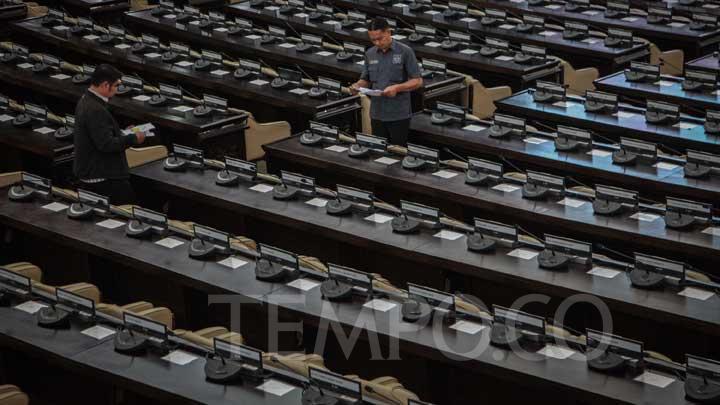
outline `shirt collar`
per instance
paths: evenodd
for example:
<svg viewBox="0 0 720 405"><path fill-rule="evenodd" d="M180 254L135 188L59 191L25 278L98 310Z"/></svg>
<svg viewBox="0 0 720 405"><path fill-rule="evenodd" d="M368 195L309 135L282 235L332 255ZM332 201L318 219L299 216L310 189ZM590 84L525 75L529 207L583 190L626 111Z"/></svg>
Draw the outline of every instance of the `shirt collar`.
<svg viewBox="0 0 720 405"><path fill-rule="evenodd" d="M397 51L398 48L396 47L398 46L397 42L394 38L391 40L391 44L387 52L383 52L380 48L377 48L377 52L381 54L386 54L393 51Z"/></svg>
<svg viewBox="0 0 720 405"><path fill-rule="evenodd" d="M110 102L108 98L103 96L99 94L91 88L88 88L88 91L102 100L106 103Z"/></svg>

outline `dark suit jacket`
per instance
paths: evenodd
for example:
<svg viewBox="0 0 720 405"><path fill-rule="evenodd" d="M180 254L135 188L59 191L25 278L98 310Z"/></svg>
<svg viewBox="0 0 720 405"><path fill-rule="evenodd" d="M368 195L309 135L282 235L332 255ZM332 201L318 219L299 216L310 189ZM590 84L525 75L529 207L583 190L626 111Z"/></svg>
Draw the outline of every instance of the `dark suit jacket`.
<svg viewBox="0 0 720 405"><path fill-rule="evenodd" d="M125 179L129 177L128 165L125 155L125 150L134 144L136 139L135 135L123 135L116 121L108 110L105 102L90 91L86 91L76 106L75 114L74 149L75 147L74 174L80 179Z"/></svg>

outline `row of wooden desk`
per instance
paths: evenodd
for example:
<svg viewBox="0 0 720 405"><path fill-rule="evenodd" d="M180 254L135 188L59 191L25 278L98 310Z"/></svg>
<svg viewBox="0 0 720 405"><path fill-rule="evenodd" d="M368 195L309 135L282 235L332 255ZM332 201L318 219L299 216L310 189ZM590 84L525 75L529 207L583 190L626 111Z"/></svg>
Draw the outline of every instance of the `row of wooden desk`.
<svg viewBox="0 0 720 405"><path fill-rule="evenodd" d="M185 246L169 249L148 241L129 239L123 235L123 228L110 230L97 226L94 221L74 221L65 217L65 212L54 212L41 208L44 202L21 204L5 201L0 206L0 220L4 225L40 240L52 240L53 244L122 264L133 269L161 276L167 282L175 282L208 292L223 292L237 294L278 308L290 315L299 316L311 325L329 322L345 327L362 325L365 330L383 337L399 338L401 352L432 361L437 374L430 370L430 377L453 368L455 383L448 387L416 387L409 384L411 389L418 389L422 398L425 388L441 398L458 398L471 401L478 397L477 389L459 389L459 382L468 382L457 369L481 379L481 396L498 397L492 387L492 381L509 381L517 387L527 387L530 392L565 392L568 402L580 400L595 403L684 403L682 385L677 380L664 388L645 385L627 378L602 375L588 370L581 358L562 360L547 358L537 361L529 361L511 352L488 349L480 353L472 351L486 335L462 333L428 327L420 328L412 324L398 323L399 307L386 312L374 311L363 308L363 301L355 300L351 303L333 303L321 299L317 288L305 293L282 284L265 283L255 280L252 260L235 270L210 262L195 261L187 257ZM289 210L308 210L303 204L273 203L264 195L262 204L276 215L280 212L278 205L286 205ZM526 394L519 392L502 392L501 396L507 398L523 398ZM446 346L437 347L437 332L442 332ZM158 375L163 381L172 378L172 374ZM191 387L201 382L179 381ZM115 372L130 373L128 369L121 368ZM186 396L187 390L177 391L182 396ZM245 194L253 191L235 190ZM243 325L243 334L249 326ZM112 356L104 361L112 362ZM47 268L46 272L58 271ZM191 374L184 378L195 378ZM152 375L150 382L156 381Z"/></svg>

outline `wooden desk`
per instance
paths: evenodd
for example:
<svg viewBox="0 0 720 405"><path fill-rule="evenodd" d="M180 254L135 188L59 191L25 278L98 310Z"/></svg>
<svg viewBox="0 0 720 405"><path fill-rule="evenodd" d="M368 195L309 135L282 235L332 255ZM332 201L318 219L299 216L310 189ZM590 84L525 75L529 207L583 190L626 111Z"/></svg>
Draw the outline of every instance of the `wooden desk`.
<svg viewBox="0 0 720 405"><path fill-rule="evenodd" d="M541 122L550 122L589 129L616 140L620 135L665 144L674 148L682 150L688 148L716 153L720 153L720 137L714 135L706 134L702 123L692 122L681 119L681 121L695 126L690 129L684 129L674 126L661 126L650 124L645 121L644 112L633 112L631 116L624 118L613 115L606 115L586 112L583 105L576 102L566 108L561 107L548 103L536 103L530 91L526 90L496 102L498 109L506 113L537 120Z"/></svg>
<svg viewBox="0 0 720 405"><path fill-rule="evenodd" d="M633 60L644 59L650 54L646 46L638 44L626 49L605 47L602 38L591 44L579 41L564 40L560 32L550 36L545 36L534 33L523 33L516 31L514 27L505 29L500 27L489 27L481 25L478 17L468 16L472 21L462 21L455 19L446 19L440 14L413 13L407 7L403 8L394 6L388 7L377 4L375 0L340 0L334 2L347 10L355 9L372 14L379 15L415 23L430 25L440 28L461 31L469 31L481 37L489 37L505 39L516 45L523 43L535 45L547 48L549 54L560 57L569 61L577 68L588 67L596 67L605 74L616 71L629 64ZM720 42L720 30L718 34L716 42Z"/></svg>
<svg viewBox="0 0 720 405"><path fill-rule="evenodd" d="M491 85L498 83L509 85L515 89L527 87L536 80L554 80L559 79L559 65L557 61L549 61L542 65L530 66L518 64L512 61L504 61L493 58L482 57L478 54L468 55L443 50L438 47L414 44L407 42L414 50L419 58L428 58L446 61L451 67L465 72L482 75L484 85ZM349 41L367 45L370 43L366 32L348 31L339 28L335 30L324 24L317 24L309 22L303 23L282 15L274 16L266 14L260 10L251 8L247 3L243 3L227 6L224 10L229 14L277 25L289 24L296 29L320 35L329 35L339 41Z"/></svg>

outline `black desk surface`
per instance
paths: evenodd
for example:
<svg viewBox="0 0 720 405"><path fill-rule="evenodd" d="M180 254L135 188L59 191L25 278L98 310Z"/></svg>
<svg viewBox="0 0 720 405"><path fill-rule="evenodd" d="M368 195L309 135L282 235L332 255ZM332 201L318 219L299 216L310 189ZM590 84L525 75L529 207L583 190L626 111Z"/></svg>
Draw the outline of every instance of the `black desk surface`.
<svg viewBox="0 0 720 405"><path fill-rule="evenodd" d="M690 114L704 116L704 110L708 109L713 110L720 109L720 95L713 93L692 91L685 91L682 87L682 81L662 79L659 84L640 82L629 82L626 79L623 71L598 79L594 83L597 89L633 98L644 101L646 99L654 99L680 105L681 109Z"/></svg>
<svg viewBox="0 0 720 405"><path fill-rule="evenodd" d="M151 122L161 127L188 133L195 133L207 131L230 125L241 124L244 120L243 116L237 115L231 115L211 114L207 116L197 117L190 111L184 113L180 112L173 112L172 108L188 105L182 104L165 107L154 107L143 101L136 100L131 97L124 97L116 96L111 99L110 104L118 114L128 117L139 122ZM24 69L14 64L0 64L0 79L8 84L21 86L42 93L65 99L73 105L78 101L87 89L87 84L73 84L69 77L60 80L51 76L66 73L59 71L51 71L51 73L33 73L31 69Z"/></svg>
<svg viewBox="0 0 720 405"><path fill-rule="evenodd" d="M671 7L674 13L679 15L690 16L696 13L716 15L720 16L720 7L717 7L717 4L713 2L698 1L696 4L690 6L686 5L679 4L679 2L672 3Z"/></svg>
<svg viewBox="0 0 720 405"><path fill-rule="evenodd" d="M340 0L335 3L347 9L357 9L365 12L382 15L392 18L399 17L406 21L433 25L439 28L463 31L469 30L479 35L505 39L515 43L525 43L546 47L550 54L557 51L582 57L598 60L609 68L614 68L627 63L631 60L642 58L649 54L645 46L639 44L627 49L606 47L602 39L592 44L579 41L564 40L561 32L551 36L545 36L533 33L521 33L512 28L487 27L480 24L479 17L469 16L473 21L447 20L441 14L414 13L407 7L403 8L394 6L390 7L380 5L371 0Z"/></svg>
<svg viewBox="0 0 720 405"><path fill-rule="evenodd" d="M692 69L696 69L708 71L716 73L720 73L720 58L713 53L704 56L693 60L686 63L686 67Z"/></svg>
<svg viewBox="0 0 720 405"><path fill-rule="evenodd" d="M439 208L449 207L470 209L474 214L478 210L503 213L517 218L517 223L532 223L561 230L566 235L582 235L577 237L588 241L599 240L613 240L618 242L651 249L661 246L666 250L690 256L711 257L720 250L720 238L702 233L698 230L682 232L666 228L661 218L651 222L638 221L629 218L630 214L610 217L593 215L592 204L587 203L577 208L556 204L552 198L547 201L535 201L522 198L520 190L507 193L483 187L478 187L465 184L463 174L446 180L432 175L428 172L420 173L403 169L399 163L388 166L367 160L351 158L345 153L338 153L302 145L294 138L264 146L271 160L276 157L307 167L322 169L324 173L331 173L349 182L354 178L376 186L392 188L397 191L406 191L415 195L432 196Z"/></svg>
<svg viewBox="0 0 720 405"><path fill-rule="evenodd" d="M652 190L660 194L706 201L714 201L720 198L720 179L713 177L706 179L694 179L684 177L682 165L670 170L654 167L647 163L642 163L632 166L613 165L611 156L588 155L588 150L569 152L556 151L553 140L544 137L544 143L535 143L525 142L519 137L514 136L503 139L489 137L487 128L477 132L463 129L459 124L447 126L435 125L431 123L430 114L414 114L411 124L412 134L409 141L431 146L445 146L455 149L467 151L470 156L484 157L494 160L499 155L516 161L520 161L550 169L560 175L578 175L590 178L600 184L614 184L625 188L637 190Z"/></svg>
<svg viewBox="0 0 720 405"><path fill-rule="evenodd" d="M623 118L613 115L586 113L583 105L577 102L566 108L561 107L548 103L537 103L529 90L526 90L496 102L498 109L506 113L538 120L542 122L551 122L589 129L593 130L617 140L621 135L664 144L680 149L688 148L716 153L720 153L720 137L706 134L702 123L691 122L696 126L691 129L682 129L678 127L664 125L660 126L647 123L643 112L634 112L632 117Z"/></svg>
<svg viewBox="0 0 720 405"><path fill-rule="evenodd" d="M64 140L62 141L55 139L52 133L44 134L34 130L44 128L57 129L58 125L50 123L41 123L33 124L33 128L17 128L12 125L11 120L0 124L0 143L6 147L15 149L30 153L51 161L55 164L59 164L72 158L74 147L73 142ZM18 113L0 109L0 116L6 115L14 117Z"/></svg>
<svg viewBox="0 0 720 405"><path fill-rule="evenodd" d="M436 47L429 47L425 45L418 45L407 42L415 51L419 58L425 57L445 61L450 65L459 66L467 70L499 73L505 76L527 82L541 78L555 75L559 68L557 61L550 61L545 64L533 66L521 65L511 61L504 61L480 56L479 53L472 55L465 55L458 52L449 52ZM311 22L301 23L282 15L276 17L264 14L258 9L251 8L247 2L228 6L224 10L229 13L273 24L281 25L286 22L297 29L308 32L319 34L327 34L339 40L346 40L366 45L370 43L366 32L348 31L339 28L335 30L330 29L324 24L316 24Z"/></svg>
<svg viewBox="0 0 720 405"><path fill-rule="evenodd" d="M606 301L615 310L634 312L660 312L652 318L665 321L696 324L703 329L720 329L712 325L720 324L720 298L716 297L704 302L694 302L670 291L650 293L632 288L624 275L612 279L594 279L578 268L568 272L557 273L540 270L535 260L523 260L505 255L510 249L499 249L498 254L480 255L467 251L464 237L454 241L442 240L426 232L415 235L403 235L392 232L390 223L378 224L357 217L339 217L327 215L324 208L319 208L297 201L275 201L270 193L263 194L248 189L246 185L235 188L225 188L214 184L216 172L212 170L174 173L163 170L161 162L153 162L131 170L134 182L142 182L176 197L190 200L211 208L215 208L283 225L304 233L317 233L339 241L388 255L395 255L419 263L418 271L430 271L434 268L484 279L508 282L531 283L533 290L563 297L581 292L594 294ZM370 163L354 161L345 163L369 177L383 171L387 176L377 176L378 182L383 181L392 186L400 182L390 180L391 173L402 171L396 165L386 168L378 163L375 173L370 173ZM300 143L294 138L289 141L272 144L266 148L271 158L285 148ZM310 155L321 156L334 152L300 146ZM326 163L325 168L346 172L347 168ZM391 274L392 269L376 269L382 274ZM543 207L529 215L537 215ZM548 222L548 217L541 217L542 221Z"/></svg>
<svg viewBox="0 0 720 405"><path fill-rule="evenodd" d="M526 381L528 375L535 382L541 381L582 397L636 403L684 403L682 385L678 381L663 389L636 383L629 379L613 377L590 372L583 361L563 361L548 359L537 362L529 361L508 353L501 357L493 355L496 350L487 350L480 354L471 352L488 334L466 336L448 330L442 333L448 347L439 349L431 327L414 333L415 326L386 320L374 321L388 315L397 318L399 306L389 314L369 313L358 305L323 304L318 297L319 289L310 292L314 297L306 301L307 305L300 303L289 304L287 298L298 293L269 283L265 289L259 288L259 282L247 280L242 287L236 286L237 276L234 283L219 279L212 283L216 290L229 291L244 295L240 290L255 290L259 299L296 311L302 311L316 318L336 319L348 326L362 324L365 328L387 334L389 330L405 330L401 337L406 342L421 349L421 354L456 364L458 358L473 361L459 363L459 367L472 367L477 371ZM126 265L160 267L156 264L162 260L163 272L184 278L189 276L179 274L177 267L190 267L206 276L221 267L211 265L201 269L182 252L184 264L175 259L182 248L177 248L172 252L152 252L153 248L139 247L150 242L133 240L133 249L126 249L127 240L118 229L111 231L103 229L100 233L92 222L74 222L62 214L39 209L40 203L19 204L4 200L0 205L0 222L51 238L56 243L72 243L74 247L83 250L90 248L105 256L109 255L124 261ZM187 387L177 386L182 380L160 374L156 376L129 376L137 370L144 370L148 373L162 369L175 371L176 367L160 363L160 359L134 359L135 364L129 365L134 360L110 355L111 346L104 346L78 355L76 360L126 379L147 382L156 387L171 387L186 396L193 382L184 383ZM641 292L648 311L660 311L664 301L656 302L655 295ZM280 202L295 211L319 210L306 205ZM321 313L322 305L338 306L337 316ZM202 394L207 401L220 398L221 389ZM436 248L447 252L451 244L447 241L435 242ZM607 286L608 292L628 293L632 289ZM516 259L505 257L509 270L514 263L520 268L525 267ZM198 363L182 371L199 376ZM254 277L251 265L232 272L237 274L250 273ZM268 210L275 208L269 201L271 196L262 197ZM555 284L561 283L556 275L544 273ZM455 353L460 357L448 358L442 354ZM708 316L717 315L719 311L713 310ZM598 282L588 280L590 285L595 286ZM695 307L689 302L682 307ZM658 319L670 320L672 315ZM424 239L435 239L426 234ZM336 222L343 222L337 218L332 218ZM254 193L246 190L244 194ZM160 170L159 164L153 164Z"/></svg>
<svg viewBox="0 0 720 405"><path fill-rule="evenodd" d="M3 3L0 7L0 21L15 19L21 18L26 16L27 11L27 7L24 3L19 1L20 2L13 2Z"/></svg>
<svg viewBox="0 0 720 405"><path fill-rule="evenodd" d="M602 10L590 10L583 12L566 11L562 5L556 8L551 8L558 5L550 5L538 6L530 5L525 1L479 0L477 3L488 8L502 9L523 14L528 12L550 18L562 20L570 20L579 21L597 27L610 27L624 29L632 31L638 36L652 41L663 40L681 43L684 49L693 51L692 55L700 55L701 49L713 44L720 42L720 30L702 31L690 30L688 23L681 26L671 26L664 24L649 24L645 16L631 15L624 19L618 18L606 18Z"/></svg>
<svg viewBox="0 0 720 405"><path fill-rule="evenodd" d="M146 72L161 81L165 80L181 83L192 83L220 96L260 101L264 104L291 109L311 116L326 109L327 100L312 99L306 95L296 95L284 90L272 89L269 84L258 86L245 81L236 80L229 74L219 77L207 72L198 72L192 69L161 62L143 62L143 58L128 51L100 44L99 42L71 36L66 39L52 35L49 29L41 25L39 17L21 21L13 24L13 28L20 33L30 35L37 39L62 48L74 51L116 66L140 72ZM265 79L268 83L272 79Z"/></svg>

